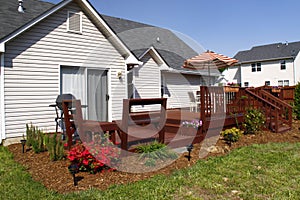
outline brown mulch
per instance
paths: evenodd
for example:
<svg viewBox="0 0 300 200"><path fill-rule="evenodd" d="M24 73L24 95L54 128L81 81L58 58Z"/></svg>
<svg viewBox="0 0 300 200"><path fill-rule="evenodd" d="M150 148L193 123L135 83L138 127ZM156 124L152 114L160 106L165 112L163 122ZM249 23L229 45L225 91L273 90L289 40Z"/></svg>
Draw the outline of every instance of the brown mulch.
<svg viewBox="0 0 300 200"><path fill-rule="evenodd" d="M171 173L175 170L185 168L195 164L199 157L200 144L195 145L191 155L192 157L190 162L188 162L186 157L187 153L183 153L176 161L165 167L156 171L144 173L129 173L117 171L111 172L106 172L94 174L90 174L86 172L81 172L76 175L78 183L78 186L73 186L73 180L67 168L69 164L67 160L51 162L47 152L36 154L30 149L23 154L21 144L15 144L8 147L10 151L14 154L14 159L26 168L26 170L30 173L34 180L39 181L49 189L62 193L86 190L92 188L96 188L104 190L115 184L125 184L149 178L158 174L163 174L167 175ZM218 140L216 147L222 151L208 154L207 158L210 156L223 155L227 153L232 149L253 144L262 144L270 142L300 142L300 133L299 129L300 125L300 121L294 121L292 130L284 133L274 133L266 131L261 132L255 135L245 135L240 140L229 147L223 140Z"/></svg>

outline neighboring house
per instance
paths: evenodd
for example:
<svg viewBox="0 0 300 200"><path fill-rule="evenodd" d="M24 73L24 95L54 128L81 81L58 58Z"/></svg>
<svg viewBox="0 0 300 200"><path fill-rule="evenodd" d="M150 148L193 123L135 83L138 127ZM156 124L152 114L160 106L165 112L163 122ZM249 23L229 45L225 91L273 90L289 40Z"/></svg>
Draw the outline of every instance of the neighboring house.
<svg viewBox="0 0 300 200"><path fill-rule="evenodd" d="M170 31L165 29L131 21L107 16L101 16L87 0L65 0L56 5L36 0L26 0L23 4L25 12L21 13L17 11L17 1L0 0L0 61L1 65L0 84L0 143L5 139L7 143L15 141L25 133L25 124L30 123L50 132L55 131L55 112L49 105L54 103L58 94L71 93L84 104L88 106L84 112L85 118L106 121L120 119L122 112L122 100L126 98L137 98L168 97L168 107L189 107L188 91L196 91L208 78L208 71L196 72L182 69L181 67L185 59L195 56L197 53ZM212 73L213 79L217 79L218 73Z"/></svg>
<svg viewBox="0 0 300 200"><path fill-rule="evenodd" d="M229 68L223 72L223 74L228 83L237 83L244 87L257 87L265 85L276 86L292 86L296 84L300 81L300 60L299 56L300 46L300 42L294 42L290 43L279 43L271 44L260 46L255 46L249 50L243 51L238 52L234 57L235 59L240 60L238 64Z"/></svg>

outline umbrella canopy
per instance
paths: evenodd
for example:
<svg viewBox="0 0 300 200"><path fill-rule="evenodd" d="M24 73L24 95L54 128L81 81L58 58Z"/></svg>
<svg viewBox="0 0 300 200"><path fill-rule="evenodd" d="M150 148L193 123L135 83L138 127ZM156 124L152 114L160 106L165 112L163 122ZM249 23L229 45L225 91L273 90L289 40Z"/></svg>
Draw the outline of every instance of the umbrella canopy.
<svg viewBox="0 0 300 200"><path fill-rule="evenodd" d="M210 75L211 69L223 69L231 66L237 63L238 61L239 60L222 55L223 54L218 54L212 51L207 51L189 59L185 60L184 64L182 67L187 69L198 70L202 70L207 69L208 71L209 81L209 85L211 85Z"/></svg>
<svg viewBox="0 0 300 200"><path fill-rule="evenodd" d="M186 60L184 63L183 68L193 69L197 70L200 69L218 69L230 67L238 62L236 59L225 56L221 54L218 54L212 51L208 51L201 53L201 54Z"/></svg>

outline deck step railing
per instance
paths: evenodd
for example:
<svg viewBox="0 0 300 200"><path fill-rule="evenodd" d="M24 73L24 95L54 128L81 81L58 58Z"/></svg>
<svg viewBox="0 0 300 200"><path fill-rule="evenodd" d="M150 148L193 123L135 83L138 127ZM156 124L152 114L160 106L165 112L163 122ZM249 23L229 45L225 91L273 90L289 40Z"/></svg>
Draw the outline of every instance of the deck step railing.
<svg viewBox="0 0 300 200"><path fill-rule="evenodd" d="M204 123L203 124L203 129L204 131L208 129L208 123L205 122L210 121L212 117L236 115L241 115L245 114L248 108L259 109L263 111L266 117L266 124L267 128L275 132L280 132L285 131L291 129L292 123L292 106L291 106L278 98L261 89L243 88L239 88L239 92L224 92L223 87L211 87L201 86L200 89L200 105L201 107L200 112L201 119Z"/></svg>

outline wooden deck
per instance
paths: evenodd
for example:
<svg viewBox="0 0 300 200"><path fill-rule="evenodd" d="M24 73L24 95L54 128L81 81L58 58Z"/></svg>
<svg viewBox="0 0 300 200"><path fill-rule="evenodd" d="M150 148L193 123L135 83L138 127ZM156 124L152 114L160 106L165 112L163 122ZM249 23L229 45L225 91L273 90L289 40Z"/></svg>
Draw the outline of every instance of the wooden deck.
<svg viewBox="0 0 300 200"><path fill-rule="evenodd" d="M165 134L164 141L168 146L172 148L185 147L190 144L200 143L206 136L209 137L219 135L220 130L227 126L236 125L236 118L233 116L224 116L223 118L217 117L207 118L208 125L206 126L211 130L207 136L207 130L203 130L201 127L198 131L196 130L190 134L186 135L184 127L181 126L182 122L185 121L200 120L200 112L191 112L185 109L172 109L167 111L167 117L165 125ZM143 143L147 143L158 139L159 136L158 133L153 135L150 137L143 137L143 135L139 135L139 137L135 137L131 135L128 136L128 148L131 149L135 146ZM142 132L143 126L140 124L141 134ZM237 120L238 118L241 122L241 116L237 116ZM117 142L120 142L120 138L117 137ZM139 114L142 115L142 113Z"/></svg>
<svg viewBox="0 0 300 200"><path fill-rule="evenodd" d="M292 107L288 104L271 94L259 88L239 88L239 92L230 93L226 93L222 87L210 87L200 86L200 100L198 112L192 112L188 109L170 109L166 110L166 103L167 99L163 98L143 99L123 99L123 111L122 120L118 120L114 122L107 123L115 126L112 126L100 123L107 128L102 131L112 131L117 143L119 142L122 149L126 150L134 147L134 145L155 140L165 143L172 147L183 147L193 143L199 143L205 138L219 135L222 129L240 125L244 120L244 114L248 108L260 109L265 115L267 120L265 124L268 129L275 132L282 132L290 129L292 122ZM160 111L136 112L132 112L131 106L140 105L151 105L156 104L161 106ZM182 126L183 121L201 120L203 125L198 130L188 134L187 128ZM98 132L93 129L92 132Z"/></svg>

